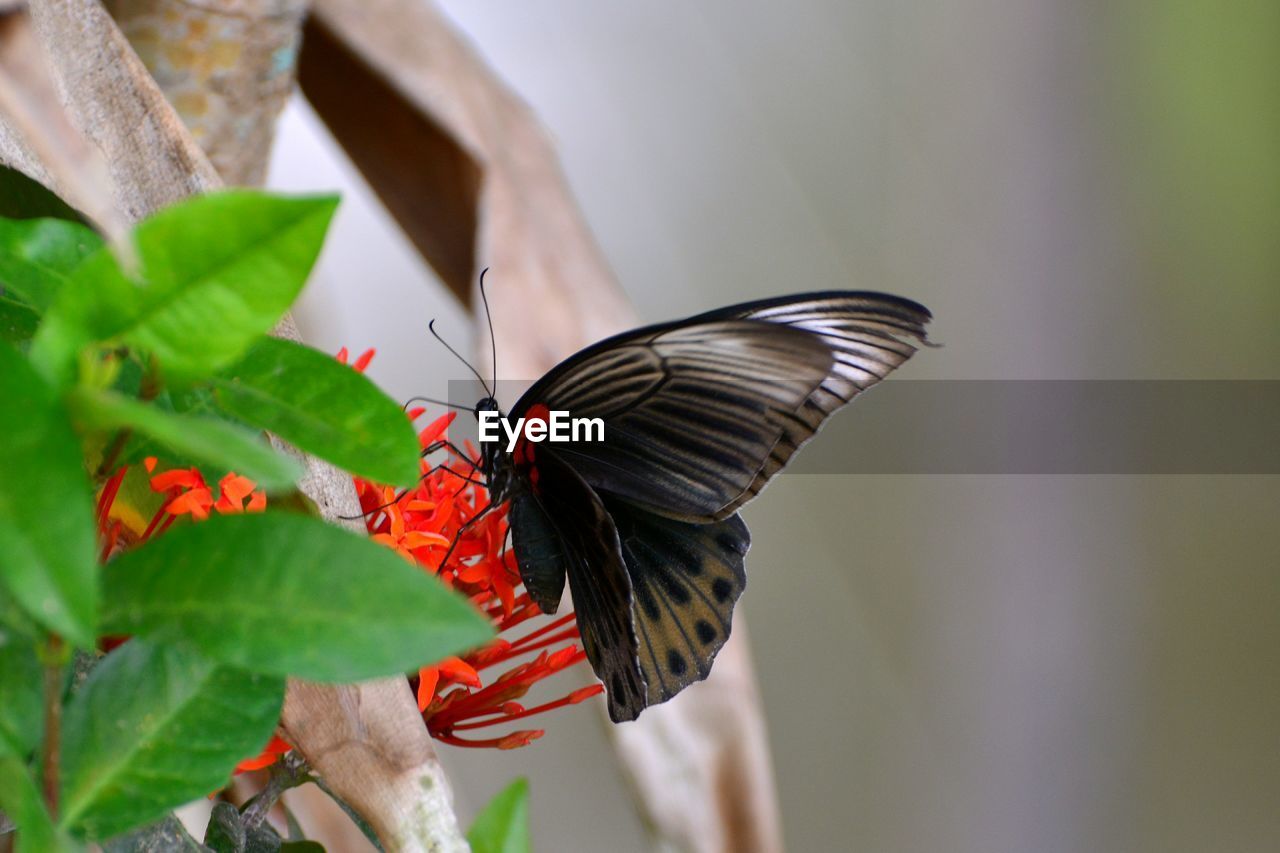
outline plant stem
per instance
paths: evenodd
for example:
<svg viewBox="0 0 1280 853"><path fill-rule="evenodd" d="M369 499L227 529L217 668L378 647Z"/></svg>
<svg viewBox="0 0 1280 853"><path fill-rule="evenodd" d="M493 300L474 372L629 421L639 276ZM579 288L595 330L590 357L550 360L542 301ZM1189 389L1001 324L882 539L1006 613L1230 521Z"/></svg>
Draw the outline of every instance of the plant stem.
<svg viewBox="0 0 1280 853"><path fill-rule="evenodd" d="M242 822L246 830L256 827L265 819L268 813L285 791L311 781L310 769L303 757L294 750L283 755L275 764L271 766L269 779L264 789L245 806L242 812Z"/></svg>
<svg viewBox="0 0 1280 853"><path fill-rule="evenodd" d="M96 484L105 479L111 471L115 469L116 462L127 443L133 432L131 428L123 428L116 432L114 437L104 454L101 462L95 471L93 478Z"/></svg>
<svg viewBox="0 0 1280 853"><path fill-rule="evenodd" d="M60 749L60 734L62 710L62 697L64 645L61 636L53 634L49 637L43 663L44 683L43 699L44 705L44 734L42 748L42 780L44 797L50 816L56 820L58 812Z"/></svg>

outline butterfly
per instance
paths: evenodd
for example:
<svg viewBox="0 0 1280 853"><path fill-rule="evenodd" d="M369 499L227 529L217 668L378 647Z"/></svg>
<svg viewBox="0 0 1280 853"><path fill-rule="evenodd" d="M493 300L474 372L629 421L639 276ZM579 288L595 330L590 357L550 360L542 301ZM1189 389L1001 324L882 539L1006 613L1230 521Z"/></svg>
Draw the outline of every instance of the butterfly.
<svg viewBox="0 0 1280 853"><path fill-rule="evenodd" d="M479 462L494 507L507 502L510 533L520 576L530 597L544 613L555 613L568 582L586 657L604 685L612 721L628 721L708 675L731 630L732 612L746 584L744 564L751 537L738 509L755 497L834 412L888 375L925 343L930 311L913 301L879 292L826 291L755 301L622 333L585 348L558 364L526 391L505 417L545 421L552 411L601 420L605 434L599 441L530 442L525 432L514 442L482 441ZM491 392L475 406L475 414L502 413Z"/></svg>

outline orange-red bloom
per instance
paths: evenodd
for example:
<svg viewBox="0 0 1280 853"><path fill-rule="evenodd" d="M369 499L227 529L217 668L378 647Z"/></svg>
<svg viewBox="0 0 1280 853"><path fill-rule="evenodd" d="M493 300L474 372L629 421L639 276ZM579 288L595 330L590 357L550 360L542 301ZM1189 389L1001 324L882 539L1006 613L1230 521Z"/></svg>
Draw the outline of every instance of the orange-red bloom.
<svg viewBox="0 0 1280 853"><path fill-rule="evenodd" d="M574 690L559 699L528 708L518 702L534 684L586 659L572 612L513 639L509 637L519 625L541 613L523 588L512 551L507 548L506 506L490 508L486 489L477 482L480 454L468 443L462 456L450 450L440 464L424 458L421 464L423 476L418 486L404 493L358 478L354 479L371 536L440 578L447 585L469 596L494 622L500 636L482 648L421 668L413 682L422 715L433 738L458 746L512 748L526 745L545 733L537 729L522 729L491 738L475 738L460 734L512 722L600 694L604 688L600 683ZM431 422L418 436L424 450L442 439L457 413L450 413ZM352 367L363 372L375 353L368 349ZM485 681L485 673L502 665L511 667ZM413 421L425 412L420 407L407 412ZM346 365L348 354L344 347L336 357Z"/></svg>
<svg viewBox="0 0 1280 853"><path fill-rule="evenodd" d="M281 755L288 753L292 750L292 746L277 735L273 735L271 739L261 754L253 758L242 761L236 765L235 774L261 769L275 763Z"/></svg>
<svg viewBox="0 0 1280 853"><path fill-rule="evenodd" d="M522 586L513 553L506 545L508 530L505 506L489 509L487 490L476 482L480 454L468 444L462 457L450 450L443 463L422 462L423 477L418 486L404 493L357 478L356 485L371 535L465 594L493 620L501 636L483 647L420 669L415 682L419 706L432 737L457 746L487 746L506 749L524 746L543 734L543 730L525 729L490 738L471 738L464 733L512 722L597 695L604 689L598 684L572 691L558 700L527 708L518 702L536 683L586 658L572 613L512 639L513 630L540 612ZM441 438L456 415L452 413L437 419L419 433L421 447L429 447ZM486 679L485 672L503 665L510 668ZM423 413L418 408L409 412L414 419Z"/></svg>
<svg viewBox="0 0 1280 853"><path fill-rule="evenodd" d="M104 562L118 551L149 539L165 531L181 516L188 515L197 521L207 519L211 511L223 514L263 511L266 505L266 494L257 489L254 481L233 472L219 480L216 497L197 468L169 470L156 474L157 459L148 456L144 461L144 468L150 476L151 489L167 498L144 527L130 508L118 505L117 498L130 466L122 466L104 485L99 495L96 517L101 548L100 559Z"/></svg>

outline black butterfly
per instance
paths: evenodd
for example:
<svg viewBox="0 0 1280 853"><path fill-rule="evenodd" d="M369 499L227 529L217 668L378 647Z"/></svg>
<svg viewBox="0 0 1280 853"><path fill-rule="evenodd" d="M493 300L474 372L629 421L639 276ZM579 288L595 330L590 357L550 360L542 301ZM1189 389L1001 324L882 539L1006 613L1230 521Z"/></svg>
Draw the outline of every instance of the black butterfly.
<svg viewBox="0 0 1280 853"><path fill-rule="evenodd" d="M882 378L916 352L908 337L924 343L929 311L913 301L879 293L828 291L751 302L619 334L584 349L556 366L519 398L509 418L545 417L548 410L604 420L603 442L519 443L509 453L501 440L481 444L481 465L494 507L508 501L512 542L524 586L543 613L556 612L567 577L586 655L607 690L610 717L616 722L634 720L645 707L667 700L694 681L705 678L730 632L732 611L745 586L744 559L751 537L737 510L754 497L833 412ZM491 394L477 403L476 414L499 409Z"/></svg>

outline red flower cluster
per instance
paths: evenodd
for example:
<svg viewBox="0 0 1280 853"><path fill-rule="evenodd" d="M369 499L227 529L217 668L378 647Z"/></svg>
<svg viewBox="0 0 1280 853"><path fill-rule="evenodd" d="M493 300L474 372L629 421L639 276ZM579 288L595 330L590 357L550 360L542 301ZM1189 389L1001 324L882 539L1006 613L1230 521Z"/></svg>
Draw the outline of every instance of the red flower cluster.
<svg viewBox="0 0 1280 853"><path fill-rule="evenodd" d="M195 520L205 520L212 510L222 514L263 511L266 505L266 494L256 489L255 482L232 471L219 481L217 498L197 468L169 470L150 477L150 488L167 498L144 527L137 523L136 517L131 525L129 508L116 505L119 492L130 466L122 466L104 485L99 495L96 517L101 548L100 559L104 563L117 551L137 544L167 530L179 516L189 515ZM153 474L157 464L156 457L146 457L143 464L148 474Z"/></svg>
<svg viewBox="0 0 1280 853"><path fill-rule="evenodd" d="M508 530L505 506L490 508L486 488L476 480L480 456L468 442L461 455L450 448L443 463L422 462L422 479L416 488L403 492L356 478L356 487L371 535L470 598L494 622L499 634L506 634L541 612L522 588L513 552L506 545ZM528 708L518 702L534 684L586 658L572 612L514 638L501 636L480 649L422 668L414 680L420 709L432 737L455 746L510 748L525 746L545 732L529 728L490 738L472 738L459 734L508 723L562 706L577 703L604 691L600 683L576 690L556 700ZM451 413L435 420L418 434L423 449L437 444L456 415ZM486 681L482 673L503 665L511 667ZM408 413L413 420L424 414L421 408Z"/></svg>

